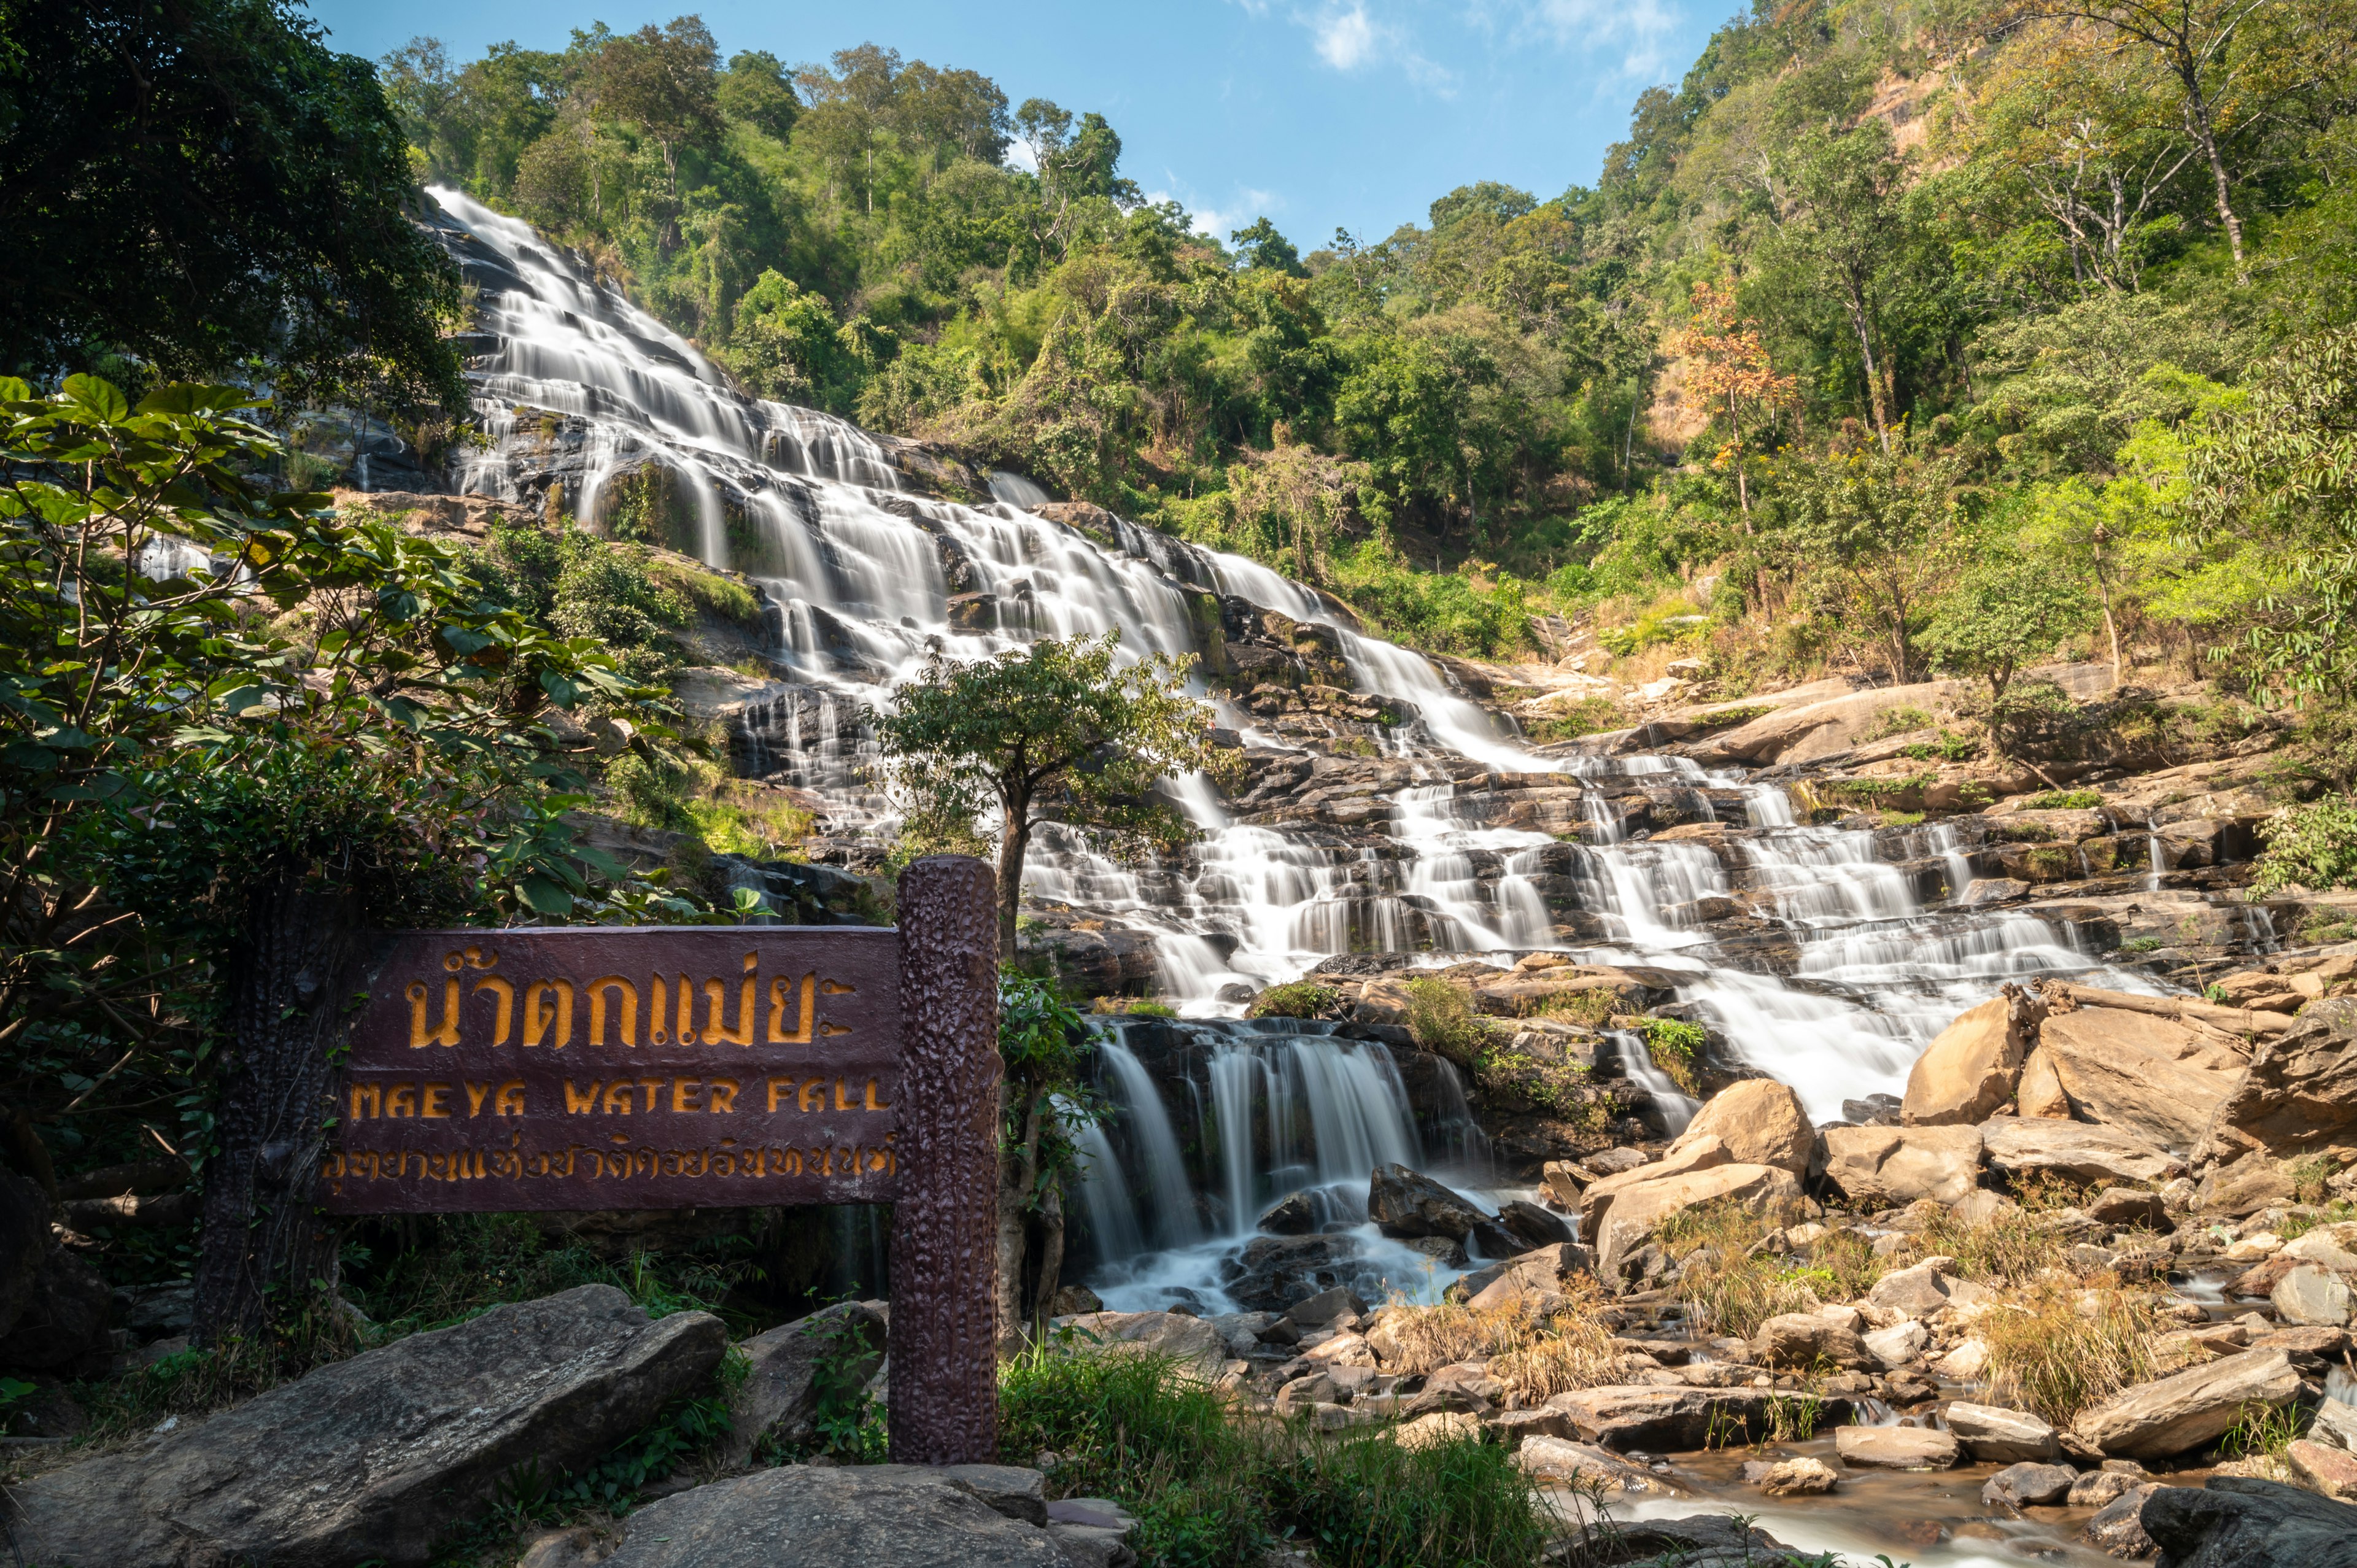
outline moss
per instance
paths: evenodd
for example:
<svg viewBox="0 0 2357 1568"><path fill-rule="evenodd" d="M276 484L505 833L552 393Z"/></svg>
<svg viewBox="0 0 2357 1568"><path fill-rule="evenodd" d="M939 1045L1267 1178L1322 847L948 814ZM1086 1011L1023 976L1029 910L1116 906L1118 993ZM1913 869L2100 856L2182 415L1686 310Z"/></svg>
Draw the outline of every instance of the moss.
<svg viewBox="0 0 2357 1568"><path fill-rule="evenodd" d="M2101 792L2092 789L2046 791L2029 798L2024 804L2024 810L2080 810L2099 808L2104 803Z"/></svg>

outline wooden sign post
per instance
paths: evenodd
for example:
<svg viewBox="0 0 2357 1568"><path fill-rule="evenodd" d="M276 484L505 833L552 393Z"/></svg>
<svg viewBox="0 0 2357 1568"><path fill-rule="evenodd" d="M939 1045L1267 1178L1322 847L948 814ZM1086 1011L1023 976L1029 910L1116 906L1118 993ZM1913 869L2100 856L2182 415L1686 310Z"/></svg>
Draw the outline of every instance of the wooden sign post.
<svg viewBox="0 0 2357 1568"><path fill-rule="evenodd" d="M996 1460L995 1310L998 1089L995 882L988 866L969 857L936 856L911 863L900 880L899 929L770 927L526 929L401 933L376 968L336 1093L338 1122L318 1185L322 1208L337 1214L673 1208L892 1202L889 1443L894 1460L925 1465Z"/></svg>

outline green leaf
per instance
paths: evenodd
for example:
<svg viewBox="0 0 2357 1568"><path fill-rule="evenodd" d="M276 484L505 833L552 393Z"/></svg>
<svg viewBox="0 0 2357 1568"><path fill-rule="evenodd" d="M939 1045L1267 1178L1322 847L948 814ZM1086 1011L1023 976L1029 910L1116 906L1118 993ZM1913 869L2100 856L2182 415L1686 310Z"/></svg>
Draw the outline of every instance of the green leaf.
<svg viewBox="0 0 2357 1568"><path fill-rule="evenodd" d="M46 747L27 741L16 741L0 751L0 762L27 772L40 773L54 771L58 764L56 754Z"/></svg>
<svg viewBox="0 0 2357 1568"><path fill-rule="evenodd" d="M546 915L556 916L570 913L574 897L555 879L534 872L522 877L518 886L518 892L525 903L536 912Z"/></svg>
<svg viewBox="0 0 2357 1568"><path fill-rule="evenodd" d="M98 422L112 424L124 420L130 413L129 405L122 392L112 383L101 378L85 374L74 374L66 378L63 390L70 400L93 415Z"/></svg>

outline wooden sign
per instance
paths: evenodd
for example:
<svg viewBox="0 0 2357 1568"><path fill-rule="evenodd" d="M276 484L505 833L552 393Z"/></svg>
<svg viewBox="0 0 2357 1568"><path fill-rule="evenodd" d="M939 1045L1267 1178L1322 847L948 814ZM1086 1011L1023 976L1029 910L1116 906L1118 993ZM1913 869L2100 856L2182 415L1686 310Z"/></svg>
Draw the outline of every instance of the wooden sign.
<svg viewBox="0 0 2357 1568"><path fill-rule="evenodd" d="M414 932L393 937L372 975L334 1090L334 1121L316 1188L320 1208L338 1214L713 1208L892 1202L889 1444L895 1461L931 1466L996 1459L997 968L995 880L988 865L965 856L915 860L899 879L898 929L724 927Z"/></svg>
<svg viewBox="0 0 2357 1568"><path fill-rule="evenodd" d="M336 1107L339 1124L319 1187L325 1208L343 1214L739 1207L889 1201L898 1194L900 1022L898 931L844 928L697 928L428 931L399 934L377 971L355 1028Z"/></svg>

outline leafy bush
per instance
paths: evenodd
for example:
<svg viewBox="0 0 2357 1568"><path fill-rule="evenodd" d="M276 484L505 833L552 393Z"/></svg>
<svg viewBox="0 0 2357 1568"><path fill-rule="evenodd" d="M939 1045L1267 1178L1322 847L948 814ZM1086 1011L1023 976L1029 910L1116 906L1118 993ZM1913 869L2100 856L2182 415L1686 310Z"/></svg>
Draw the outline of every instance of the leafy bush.
<svg viewBox="0 0 2357 1568"><path fill-rule="evenodd" d="M1332 1015L1341 1004L1340 993L1328 986L1308 980L1268 986L1254 998L1248 1010L1248 1015L1254 1018L1318 1019Z"/></svg>
<svg viewBox="0 0 2357 1568"><path fill-rule="evenodd" d="M1406 1025L1418 1047L1444 1056L1468 1069L1479 1069L1484 1053L1496 1036L1492 1026L1474 1014L1466 989L1439 979L1418 979L1405 983L1407 995Z"/></svg>
<svg viewBox="0 0 2357 1568"><path fill-rule="evenodd" d="M2051 790L2030 797L2025 801L2022 810L2085 810L2101 808L2104 800L2100 791L2092 789Z"/></svg>
<svg viewBox="0 0 2357 1568"><path fill-rule="evenodd" d="M1695 1054L1707 1044L1707 1032L1702 1026L1677 1019L1648 1016L1641 1026L1652 1061L1685 1094L1697 1097L1700 1090L1695 1069Z"/></svg>
<svg viewBox="0 0 2357 1568"><path fill-rule="evenodd" d="M2265 844L2249 893L2260 898L2297 885L2317 890L2357 885L2357 797L2340 796L2280 810L2261 824L2259 832Z"/></svg>

